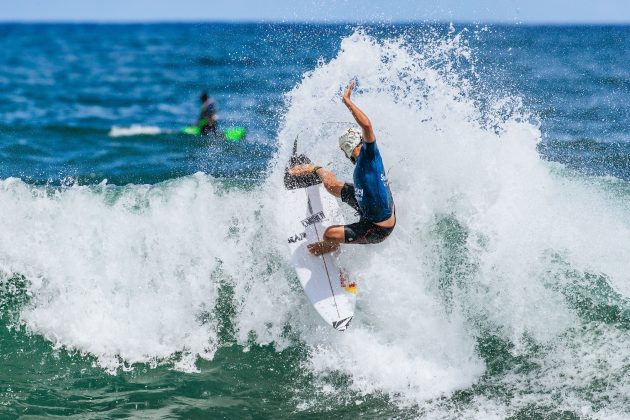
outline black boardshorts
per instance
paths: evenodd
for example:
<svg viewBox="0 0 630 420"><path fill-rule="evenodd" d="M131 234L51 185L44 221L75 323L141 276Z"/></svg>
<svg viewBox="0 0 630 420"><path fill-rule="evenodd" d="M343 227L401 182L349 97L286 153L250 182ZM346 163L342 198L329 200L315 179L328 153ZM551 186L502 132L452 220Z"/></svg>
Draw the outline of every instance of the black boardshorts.
<svg viewBox="0 0 630 420"><path fill-rule="evenodd" d="M344 229L345 243L372 244L380 243L390 235L394 228L394 226L390 228L382 227L363 219L358 203L355 197L354 184L345 183L341 190L341 200L357 211L361 217L359 221L348 225L344 225Z"/></svg>

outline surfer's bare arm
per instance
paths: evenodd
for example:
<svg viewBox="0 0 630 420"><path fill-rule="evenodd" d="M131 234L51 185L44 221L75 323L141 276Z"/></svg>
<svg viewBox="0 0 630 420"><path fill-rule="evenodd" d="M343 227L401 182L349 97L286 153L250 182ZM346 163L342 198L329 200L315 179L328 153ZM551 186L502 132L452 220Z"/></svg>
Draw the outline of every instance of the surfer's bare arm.
<svg viewBox="0 0 630 420"><path fill-rule="evenodd" d="M369 143L374 142L376 138L372 128L371 122L365 113L352 102L351 98L351 94L355 84L354 80L349 83L347 88L343 95L342 101L348 108L352 114L357 123L361 126L363 133L363 138L364 142Z"/></svg>
<svg viewBox="0 0 630 420"><path fill-rule="evenodd" d="M331 194L337 197L341 197L341 190L344 184L343 182L339 181L334 173L323 168L312 164L304 164L295 166L289 170L289 174L293 176L304 176L312 173L316 173L322 181L327 191Z"/></svg>
<svg viewBox="0 0 630 420"><path fill-rule="evenodd" d="M316 173L322 181L327 191L331 194L337 197L341 197L341 192L344 182L338 180L333 172L327 170L323 168L319 168Z"/></svg>

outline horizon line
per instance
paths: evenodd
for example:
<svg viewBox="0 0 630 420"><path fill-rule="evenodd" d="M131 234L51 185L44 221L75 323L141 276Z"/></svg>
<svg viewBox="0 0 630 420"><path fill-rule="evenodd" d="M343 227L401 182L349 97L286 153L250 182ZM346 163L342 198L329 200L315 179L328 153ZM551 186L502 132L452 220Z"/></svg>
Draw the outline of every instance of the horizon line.
<svg viewBox="0 0 630 420"><path fill-rule="evenodd" d="M381 20L367 21L325 20L244 20L214 19L210 20L186 19L175 20L167 19L152 19L148 20L138 19L104 20L94 19L43 20L5 19L0 19L0 24L40 24L44 25L59 24L84 24L107 25L160 24L268 24L339 25L376 25L433 24L446 25L450 24L461 25L492 25L517 26L630 26L630 21L554 21L550 20L532 21L488 20L484 21L466 20L399 20L385 21Z"/></svg>

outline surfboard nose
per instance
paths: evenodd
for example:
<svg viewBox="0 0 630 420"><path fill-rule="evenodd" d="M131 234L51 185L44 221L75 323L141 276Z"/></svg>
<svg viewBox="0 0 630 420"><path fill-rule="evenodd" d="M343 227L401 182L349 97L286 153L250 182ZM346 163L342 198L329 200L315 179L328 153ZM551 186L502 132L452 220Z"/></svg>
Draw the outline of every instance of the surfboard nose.
<svg viewBox="0 0 630 420"><path fill-rule="evenodd" d="M353 317L354 316L350 316L348 317L343 319L332 323L333 328L334 328L339 331L345 331L349 325Z"/></svg>

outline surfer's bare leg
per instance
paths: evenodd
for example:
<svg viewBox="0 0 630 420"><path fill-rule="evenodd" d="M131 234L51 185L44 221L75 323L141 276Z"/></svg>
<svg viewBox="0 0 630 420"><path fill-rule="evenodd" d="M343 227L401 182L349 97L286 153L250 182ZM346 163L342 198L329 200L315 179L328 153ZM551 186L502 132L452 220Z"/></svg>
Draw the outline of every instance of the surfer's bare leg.
<svg viewBox="0 0 630 420"><path fill-rule="evenodd" d="M317 166L313 164L304 164L302 165L297 165L289 170L289 174L293 176L304 176L315 172L319 177L328 192L334 196L339 197L341 196L341 190L344 184L344 183L338 180L333 172L329 171L322 167Z"/></svg>
<svg viewBox="0 0 630 420"><path fill-rule="evenodd" d="M327 228L324 234L324 240L307 245L310 253L317 256L336 251L339 247L341 243L345 242L344 225L335 225Z"/></svg>
<svg viewBox="0 0 630 420"><path fill-rule="evenodd" d="M344 183L338 180L334 173L323 168L312 164L304 164L295 166L289 170L289 174L293 176L302 176L315 173L319 176L327 191L334 196L341 197L341 193ZM335 225L327 228L324 233L323 240L307 245L308 249L313 255L317 256L336 251L345 240L344 225Z"/></svg>

